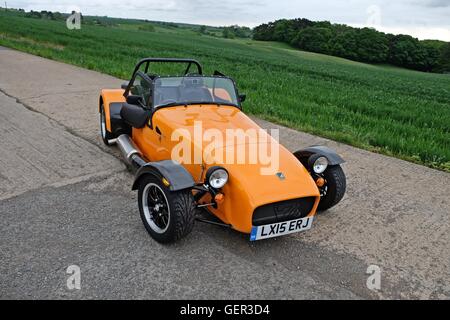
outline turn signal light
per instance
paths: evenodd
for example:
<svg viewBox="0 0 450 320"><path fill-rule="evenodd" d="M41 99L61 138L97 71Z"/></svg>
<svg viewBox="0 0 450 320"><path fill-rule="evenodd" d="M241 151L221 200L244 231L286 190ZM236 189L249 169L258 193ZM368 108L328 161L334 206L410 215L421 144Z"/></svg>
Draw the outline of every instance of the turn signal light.
<svg viewBox="0 0 450 320"><path fill-rule="evenodd" d="M224 199L224 195L221 193L217 193L219 194L216 194L214 198L216 203L222 203Z"/></svg>
<svg viewBox="0 0 450 320"><path fill-rule="evenodd" d="M165 186L168 187L170 186L170 182L165 178L162 178L162 181Z"/></svg>

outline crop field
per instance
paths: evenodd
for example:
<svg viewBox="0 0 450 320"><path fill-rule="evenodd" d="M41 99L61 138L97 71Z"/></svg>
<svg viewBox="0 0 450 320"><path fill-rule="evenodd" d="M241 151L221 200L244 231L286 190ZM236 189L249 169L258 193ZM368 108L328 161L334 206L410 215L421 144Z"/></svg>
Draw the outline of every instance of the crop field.
<svg viewBox="0 0 450 320"><path fill-rule="evenodd" d="M1 12L0 17L0 45L6 46L34 54L110 74L127 80L136 62L143 57L187 57L197 59L203 63L207 74L218 70L234 78L241 93L247 93L247 100L244 104L245 111L259 117L297 129L373 151L390 155L450 172L450 75L432 74L405 70L388 66L376 66L353 62L344 59L299 51L281 43L260 42L247 39L226 39L202 35L192 29L157 26L150 29L140 28L137 21L110 26L83 25L81 30L68 30L64 22L20 17L13 13ZM177 70L162 69L154 71L167 74L173 73Z"/></svg>

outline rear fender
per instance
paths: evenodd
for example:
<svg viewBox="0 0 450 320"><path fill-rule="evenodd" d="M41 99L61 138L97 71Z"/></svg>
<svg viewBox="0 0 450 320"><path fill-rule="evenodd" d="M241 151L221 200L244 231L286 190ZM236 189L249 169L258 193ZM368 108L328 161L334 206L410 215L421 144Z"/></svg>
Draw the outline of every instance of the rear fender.
<svg viewBox="0 0 450 320"><path fill-rule="evenodd" d="M171 191L177 191L194 187L195 183L190 173L181 165L171 160L165 160L157 162L150 162L143 166L137 171L135 179L131 190L136 190L139 186L140 180L146 175L150 174L160 179L165 179L170 183L169 187Z"/></svg>
<svg viewBox="0 0 450 320"><path fill-rule="evenodd" d="M106 122L106 129L110 132L112 132L111 117L111 111L118 109L120 113L120 107L119 109L116 107L126 101L123 95L124 91L123 89L103 89L101 93L99 100L99 113L100 111L100 106L103 104L105 112Z"/></svg>

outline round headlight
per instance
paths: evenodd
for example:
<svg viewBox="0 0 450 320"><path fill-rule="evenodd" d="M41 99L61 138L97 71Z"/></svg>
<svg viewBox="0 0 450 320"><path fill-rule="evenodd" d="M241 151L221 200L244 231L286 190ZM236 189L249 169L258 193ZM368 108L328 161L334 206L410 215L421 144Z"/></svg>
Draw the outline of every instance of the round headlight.
<svg viewBox="0 0 450 320"><path fill-rule="evenodd" d="M215 189L219 189L223 187L228 181L229 175L228 177L228 173L224 168L218 167L213 167L208 170L207 176L207 180L210 186Z"/></svg>
<svg viewBox="0 0 450 320"><path fill-rule="evenodd" d="M323 157L318 157L315 161L312 168L315 173L320 174L324 172L327 168L328 166L328 162L327 158Z"/></svg>

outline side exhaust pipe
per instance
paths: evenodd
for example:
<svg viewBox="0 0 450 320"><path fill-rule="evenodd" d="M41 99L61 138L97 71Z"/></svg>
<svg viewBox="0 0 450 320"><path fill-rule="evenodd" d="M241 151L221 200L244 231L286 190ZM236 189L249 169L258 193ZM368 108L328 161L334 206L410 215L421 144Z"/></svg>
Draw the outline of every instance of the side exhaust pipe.
<svg viewBox="0 0 450 320"><path fill-rule="evenodd" d="M139 168L143 166L147 163L146 162L143 157L142 154L138 148L127 134L123 134L118 137L116 142L126 161L131 165L133 165Z"/></svg>

